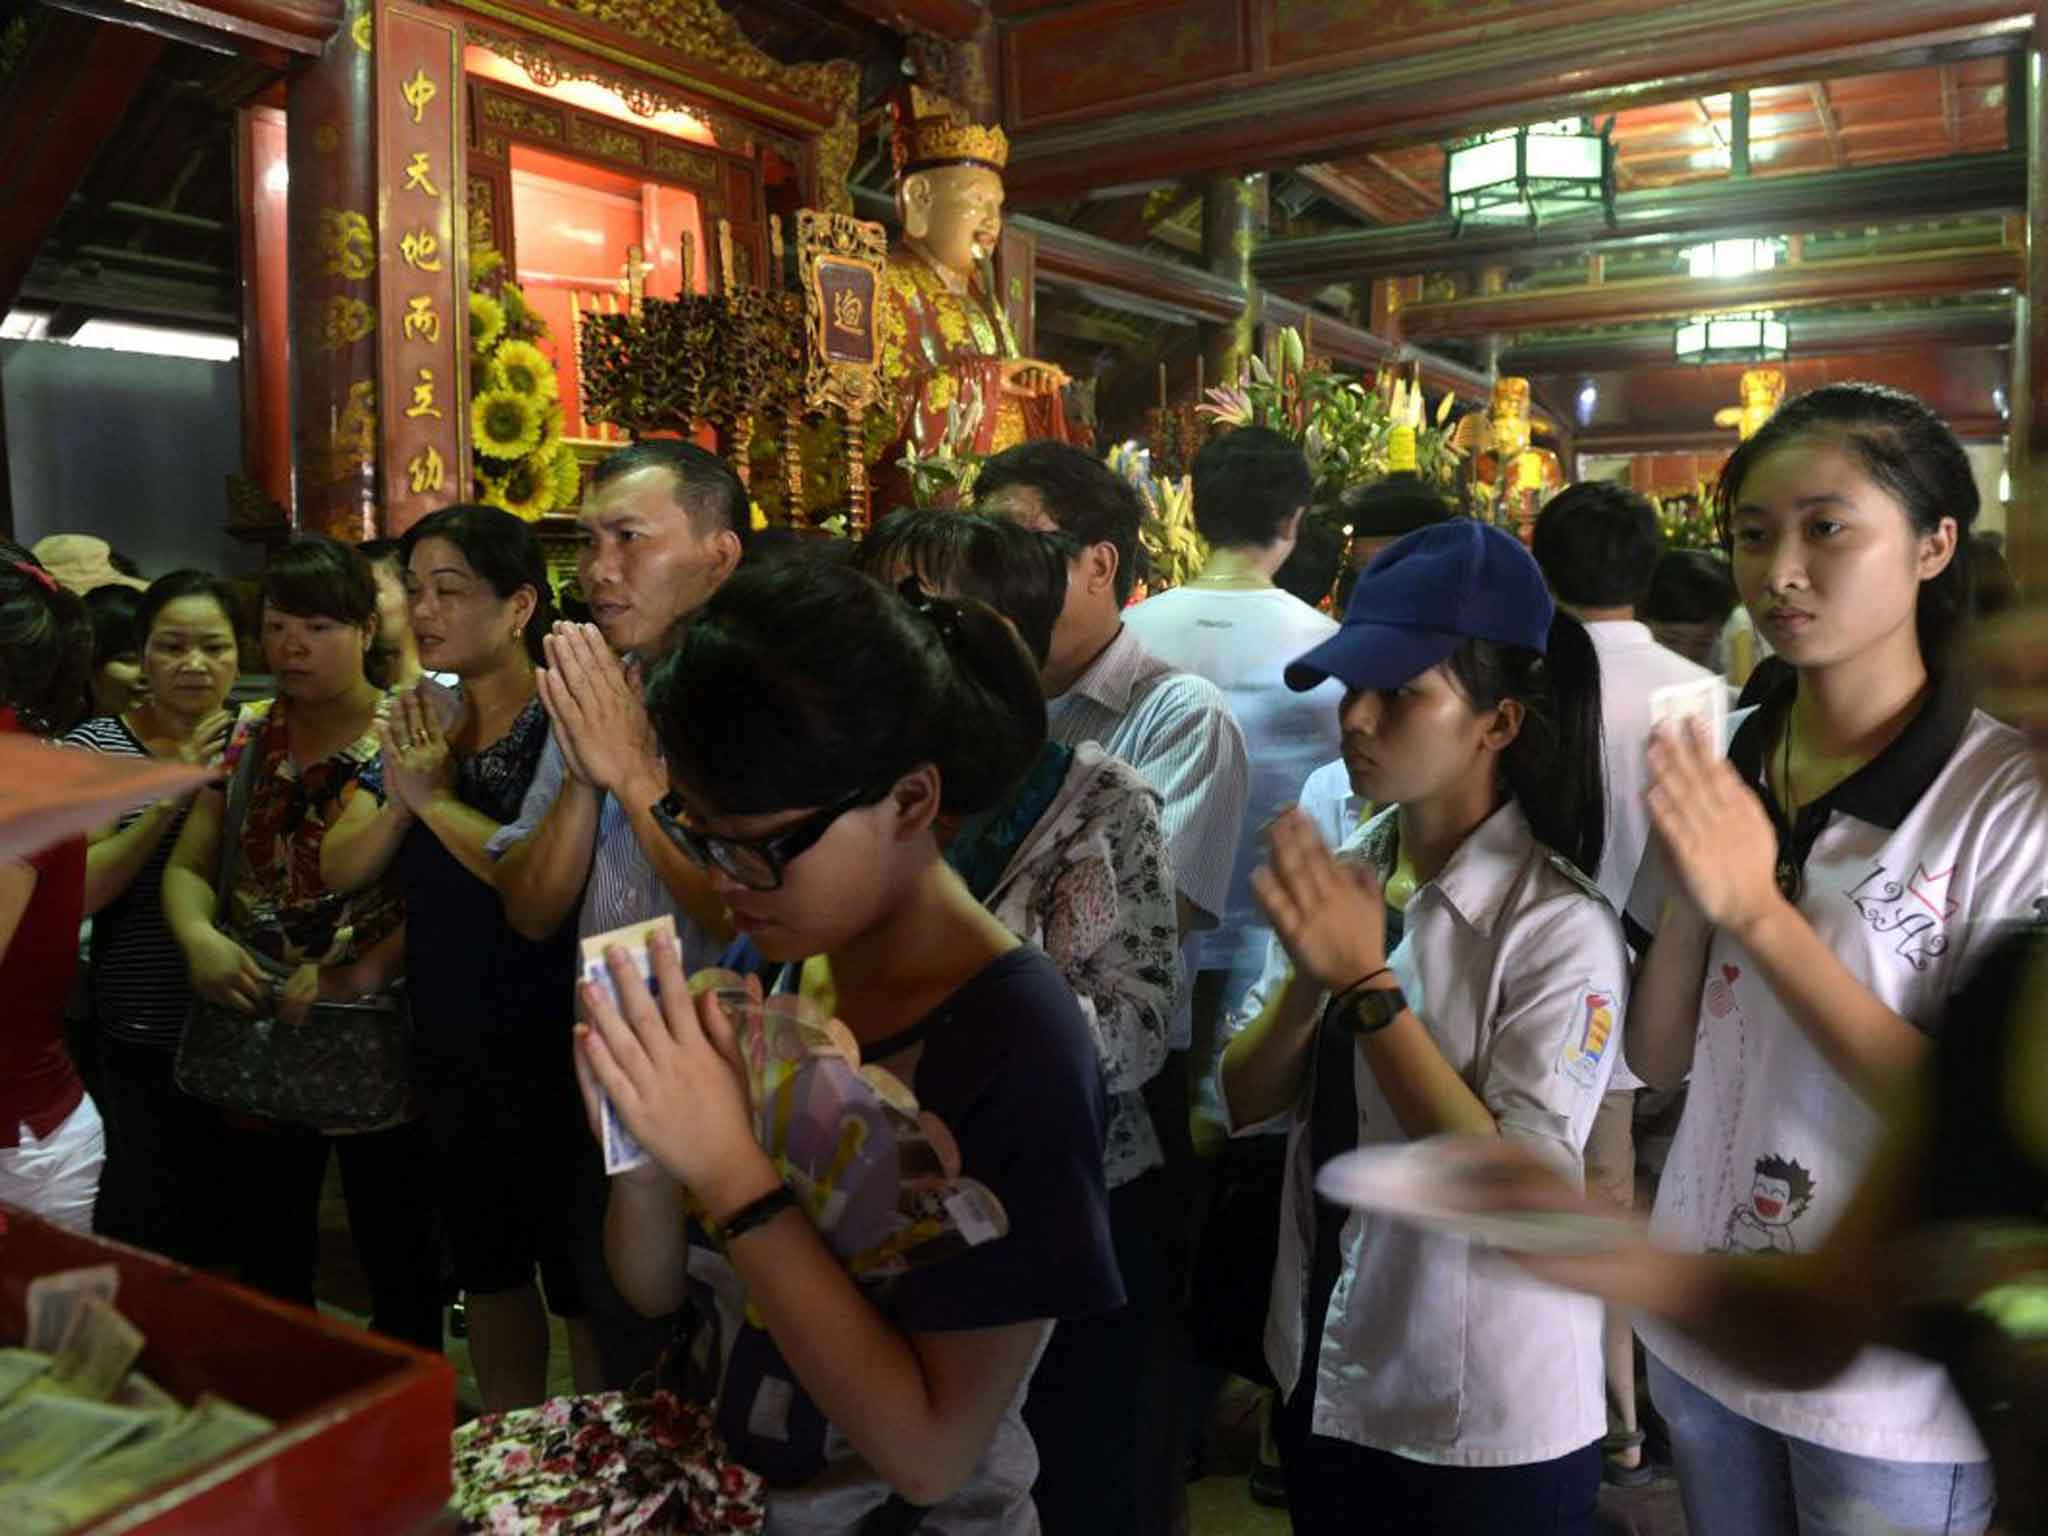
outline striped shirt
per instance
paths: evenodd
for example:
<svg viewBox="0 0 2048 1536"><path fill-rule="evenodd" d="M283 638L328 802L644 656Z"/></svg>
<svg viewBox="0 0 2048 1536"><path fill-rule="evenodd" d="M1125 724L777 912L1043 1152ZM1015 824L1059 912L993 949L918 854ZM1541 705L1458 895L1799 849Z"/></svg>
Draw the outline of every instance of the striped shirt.
<svg viewBox="0 0 2048 1536"><path fill-rule="evenodd" d="M187 962L165 919L161 898L162 878L190 808L181 806L159 844L129 886L93 918L90 974L96 1018L109 1035L124 1042L171 1047L180 1039L191 1000ZM115 756L148 758L148 749L118 716L102 716L84 722L65 737L64 744ZM123 814L116 826L124 830L145 814L145 807Z"/></svg>
<svg viewBox="0 0 2048 1536"><path fill-rule="evenodd" d="M701 930L682 909L640 847L626 808L608 794L601 801L594 849L579 912L578 937L588 937L669 914L675 919L685 973L715 964L727 945ZM494 860L534 833L563 789L566 777L565 761L551 731L516 821L504 827L490 839L486 849Z"/></svg>
<svg viewBox="0 0 2048 1536"><path fill-rule="evenodd" d="M1225 912L1249 783L1244 737L1220 690L1203 678L1175 670L1151 654L1127 625L1067 691L1048 703L1049 735L1067 745L1090 741L1134 767L1160 796L1162 829L1177 891L1197 910L1195 929L1214 929ZM1173 1049L1186 1049L1191 1039L1191 991L1185 987L1168 1036Z"/></svg>

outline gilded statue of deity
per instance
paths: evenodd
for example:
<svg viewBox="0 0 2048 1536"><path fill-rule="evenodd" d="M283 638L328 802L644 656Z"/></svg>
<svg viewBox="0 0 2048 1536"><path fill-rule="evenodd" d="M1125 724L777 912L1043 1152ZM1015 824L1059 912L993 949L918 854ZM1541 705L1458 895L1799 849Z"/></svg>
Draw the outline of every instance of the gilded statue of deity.
<svg viewBox="0 0 2048 1536"><path fill-rule="evenodd" d="M870 457L880 462L879 484L889 488L896 462L908 443L930 453L949 440L959 450L985 456L1031 438L1067 438L1061 392L1068 377L1053 364L1022 357L999 294L994 289L990 263L1000 237L1007 141L1001 129L963 122L941 100L915 90L895 138L902 239L891 249L878 309L881 402L870 422Z"/></svg>

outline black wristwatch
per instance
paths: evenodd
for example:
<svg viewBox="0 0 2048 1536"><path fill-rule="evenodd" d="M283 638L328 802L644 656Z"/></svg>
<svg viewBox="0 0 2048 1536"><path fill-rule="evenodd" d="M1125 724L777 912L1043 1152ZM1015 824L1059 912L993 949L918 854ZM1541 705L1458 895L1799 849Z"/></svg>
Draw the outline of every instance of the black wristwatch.
<svg viewBox="0 0 2048 1536"><path fill-rule="evenodd" d="M1362 988L1344 995L1331 1004L1328 1017L1357 1036L1371 1035L1384 1029L1408 1008L1408 1002L1398 986L1374 989Z"/></svg>

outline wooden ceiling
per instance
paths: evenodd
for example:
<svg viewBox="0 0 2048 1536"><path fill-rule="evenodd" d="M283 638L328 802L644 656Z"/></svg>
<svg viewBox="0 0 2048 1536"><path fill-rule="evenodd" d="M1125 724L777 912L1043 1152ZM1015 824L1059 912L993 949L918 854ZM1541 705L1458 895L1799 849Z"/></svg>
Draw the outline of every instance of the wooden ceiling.
<svg viewBox="0 0 2048 1536"><path fill-rule="evenodd" d="M2007 143L2007 65L2003 58L1981 58L1925 67L1758 89L1750 94L1749 136L1751 175L1763 177L1882 165L2003 149ZM1727 178L1733 140L1732 97L1723 94L1622 110L1614 118L1618 192ZM1443 149L1436 143L1355 157L1306 171L1356 214L1377 223L1405 223L1433 217L1443 209Z"/></svg>

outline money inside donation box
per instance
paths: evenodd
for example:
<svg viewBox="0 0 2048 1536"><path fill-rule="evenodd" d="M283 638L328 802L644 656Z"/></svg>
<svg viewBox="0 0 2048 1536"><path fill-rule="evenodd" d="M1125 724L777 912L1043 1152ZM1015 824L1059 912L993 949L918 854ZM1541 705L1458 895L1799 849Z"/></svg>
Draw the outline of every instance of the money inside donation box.
<svg viewBox="0 0 2048 1536"><path fill-rule="evenodd" d="M444 1361L119 1245L65 1231L12 1207L0 1205L0 1533L35 1536L75 1531L186 1536L243 1530L307 1533L420 1530L445 1507L451 1482L447 1444L453 1421L453 1375Z"/></svg>

